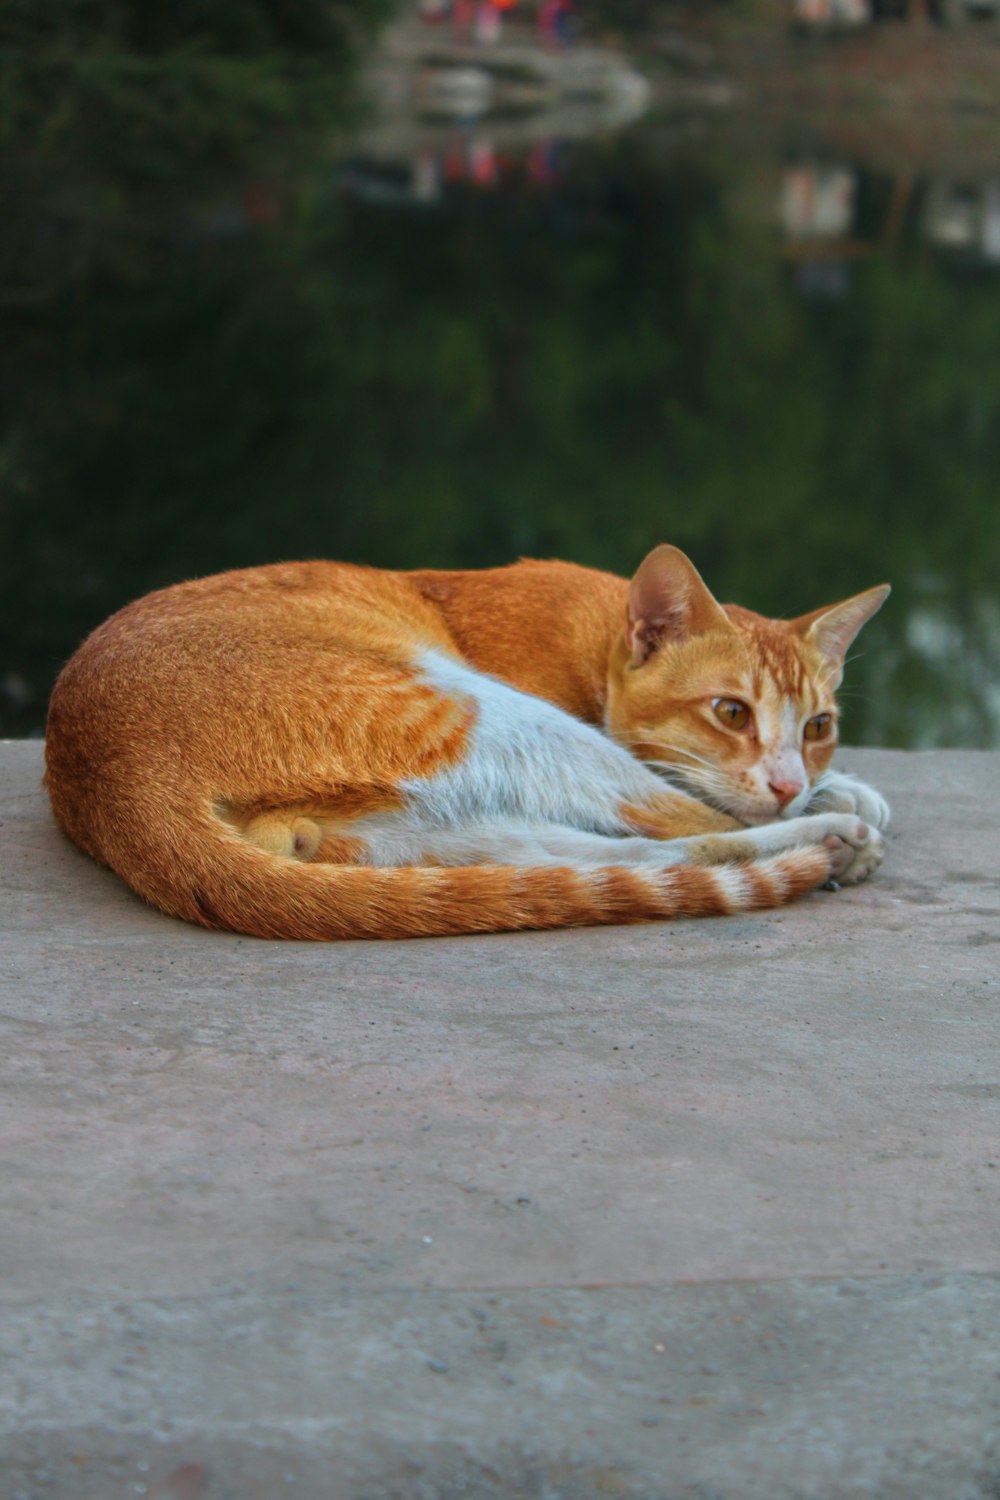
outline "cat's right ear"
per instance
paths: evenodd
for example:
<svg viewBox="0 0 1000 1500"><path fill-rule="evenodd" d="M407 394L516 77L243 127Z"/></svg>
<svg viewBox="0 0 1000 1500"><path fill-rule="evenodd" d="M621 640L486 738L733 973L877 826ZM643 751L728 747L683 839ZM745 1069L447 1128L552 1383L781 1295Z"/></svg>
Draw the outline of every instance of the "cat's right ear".
<svg viewBox="0 0 1000 1500"><path fill-rule="evenodd" d="M827 682L834 691L842 679L846 653L861 628L881 607L891 592L890 586L886 584L875 587L835 605L824 607L809 614L786 622L786 630L801 637L812 645L826 662L831 671Z"/></svg>
<svg viewBox="0 0 1000 1500"><path fill-rule="evenodd" d="M677 548L664 544L654 549L642 562L631 583L626 622L626 639L631 652L631 665L640 667L666 642L678 643L712 629L733 629L731 623L688 558Z"/></svg>

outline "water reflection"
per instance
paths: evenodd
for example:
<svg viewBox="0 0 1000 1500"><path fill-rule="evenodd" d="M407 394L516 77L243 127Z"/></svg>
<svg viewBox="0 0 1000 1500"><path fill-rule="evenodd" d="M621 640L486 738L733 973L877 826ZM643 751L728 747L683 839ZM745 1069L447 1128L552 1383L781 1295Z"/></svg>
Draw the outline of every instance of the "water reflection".
<svg viewBox="0 0 1000 1500"><path fill-rule="evenodd" d="M499 8L488 2L476 5L433 4L389 26L366 73L375 115L355 138L352 162L343 179L348 189L367 201L400 205L439 202L448 188L467 183L479 189L503 189L511 178L525 175L543 187L559 180L570 146L622 130L641 118L651 98L648 82L622 52L585 40L570 44L574 11L568 0L537 7L537 28L517 22L514 7Z"/></svg>
<svg viewBox="0 0 1000 1500"><path fill-rule="evenodd" d="M1000 267L1000 171L980 178L942 173L915 179L911 175L883 178L845 162L812 161L786 166L782 178L780 216L784 237L784 257L798 266L802 291L845 296L851 285L850 264L881 252L921 247L940 252L942 268L954 270L993 270Z"/></svg>
<svg viewBox="0 0 1000 1500"><path fill-rule="evenodd" d="M755 36L750 63L726 32L660 27L621 49L593 25L574 39L540 35L533 5L502 14L499 32L462 34L469 17L453 8L434 23L404 7L363 70L379 109L329 151L324 143L199 174L188 141L182 188L124 184L97 145L73 169L88 195L36 194L18 221L22 251L0 267L5 326L0 348L2 552L0 694L5 732L37 732L52 675L86 629L139 591L203 571L290 556L331 555L391 566L473 566L556 553L625 572L658 539L686 547L719 593L771 613L796 613L890 577L895 596L864 635L847 683L850 739L910 745L1000 743L1000 524L994 489L1000 466L1000 159L989 113L979 124L942 106L929 126L917 114L804 107L787 81L801 64L787 23ZM815 97L845 48L867 47L863 28L821 50L804 40ZM768 50L770 100L758 105L761 49Z"/></svg>
<svg viewBox="0 0 1000 1500"><path fill-rule="evenodd" d="M951 28L996 21L1000 15L998 0L793 0L794 14L797 23L808 31L832 31L862 28L884 22L908 22L920 26L930 21L940 26Z"/></svg>

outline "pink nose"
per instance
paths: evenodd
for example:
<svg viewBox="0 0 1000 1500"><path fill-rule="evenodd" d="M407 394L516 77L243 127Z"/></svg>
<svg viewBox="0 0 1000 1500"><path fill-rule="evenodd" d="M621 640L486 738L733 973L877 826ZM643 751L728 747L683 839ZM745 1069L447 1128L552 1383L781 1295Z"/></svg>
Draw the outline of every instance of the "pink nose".
<svg viewBox="0 0 1000 1500"><path fill-rule="evenodd" d="M779 808L783 809L803 790L803 783L795 781L775 780L768 783L770 789L778 801Z"/></svg>

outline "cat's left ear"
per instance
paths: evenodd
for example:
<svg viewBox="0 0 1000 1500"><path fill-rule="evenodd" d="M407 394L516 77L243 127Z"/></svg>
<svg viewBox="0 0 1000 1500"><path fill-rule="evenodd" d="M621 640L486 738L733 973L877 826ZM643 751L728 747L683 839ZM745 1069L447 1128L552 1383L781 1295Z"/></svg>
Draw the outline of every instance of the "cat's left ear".
<svg viewBox="0 0 1000 1500"><path fill-rule="evenodd" d="M786 629L802 638L816 650L836 673L836 679L829 684L835 688L841 680L847 651L864 624L879 610L891 591L890 585L886 584L871 589L832 606L828 606L793 620L786 622Z"/></svg>
<svg viewBox="0 0 1000 1500"><path fill-rule="evenodd" d="M732 631L732 624L707 587L691 561L676 547L662 543L643 560L630 585L626 627L626 640L632 654L632 666L641 666L666 642L680 643L714 629Z"/></svg>

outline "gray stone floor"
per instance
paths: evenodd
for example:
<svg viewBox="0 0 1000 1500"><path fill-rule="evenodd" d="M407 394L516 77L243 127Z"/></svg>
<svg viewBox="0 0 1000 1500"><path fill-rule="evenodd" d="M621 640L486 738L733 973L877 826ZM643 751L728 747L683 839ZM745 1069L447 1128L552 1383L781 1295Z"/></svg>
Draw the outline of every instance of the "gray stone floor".
<svg viewBox="0 0 1000 1500"><path fill-rule="evenodd" d="M605 1500L995 1500L1000 1494L1000 790L1000 754L845 752L841 760L889 793L898 814L886 865L866 888L814 896L777 914L642 927L388 944L280 945L203 932L157 916L58 837L39 789L40 744L0 745L2 1056L0 1210L0 1495L5 1500L257 1500L285 1495L310 1500Z"/></svg>

